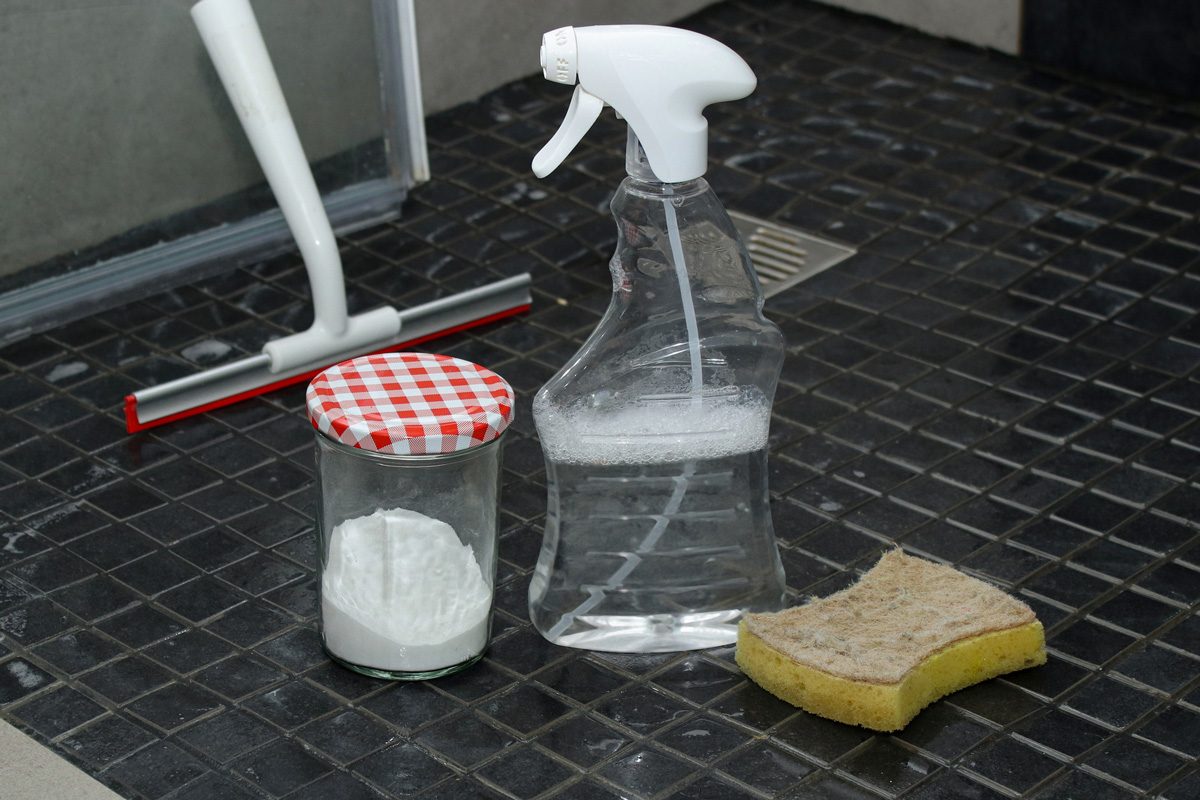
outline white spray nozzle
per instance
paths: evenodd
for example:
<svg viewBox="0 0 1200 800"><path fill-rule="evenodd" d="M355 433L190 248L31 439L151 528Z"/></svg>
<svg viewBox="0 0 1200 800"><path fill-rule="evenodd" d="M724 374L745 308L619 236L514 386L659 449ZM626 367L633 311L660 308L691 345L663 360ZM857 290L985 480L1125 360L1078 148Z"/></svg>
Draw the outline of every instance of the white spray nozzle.
<svg viewBox="0 0 1200 800"><path fill-rule="evenodd" d="M540 55L545 78L570 85L578 82L569 110L557 133L533 160L533 171L541 178L553 171L567 156L598 117L604 103L612 106L620 117L626 120L642 145L651 168L659 181L675 183L700 177L707 169L707 123L702 110L712 103L743 98L752 92L757 82L752 69L728 47L699 33L663 26L617 25L557 29L544 35Z"/></svg>
<svg viewBox="0 0 1200 800"><path fill-rule="evenodd" d="M575 85L577 74L577 53L575 33L572 27L568 26L544 33L540 53L540 62L544 76L547 80L568 85Z"/></svg>

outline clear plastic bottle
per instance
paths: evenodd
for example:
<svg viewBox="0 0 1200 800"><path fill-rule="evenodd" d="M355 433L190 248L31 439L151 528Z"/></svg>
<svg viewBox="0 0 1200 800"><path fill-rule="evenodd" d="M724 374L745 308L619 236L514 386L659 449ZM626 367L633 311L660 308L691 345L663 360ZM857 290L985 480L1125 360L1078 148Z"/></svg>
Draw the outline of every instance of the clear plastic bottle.
<svg viewBox="0 0 1200 800"><path fill-rule="evenodd" d="M530 618L542 635L555 644L605 651L652 652L695 649L732 643L742 611L776 610L783 604L784 580L768 507L767 444L771 405L784 354L782 332L762 314L763 297L745 248L723 207L703 177L675 183L657 181L631 129L625 178L612 202L619 240L611 264L613 296L609 310L580 351L537 393L532 410L547 462L548 508L543 545L529 591Z"/></svg>

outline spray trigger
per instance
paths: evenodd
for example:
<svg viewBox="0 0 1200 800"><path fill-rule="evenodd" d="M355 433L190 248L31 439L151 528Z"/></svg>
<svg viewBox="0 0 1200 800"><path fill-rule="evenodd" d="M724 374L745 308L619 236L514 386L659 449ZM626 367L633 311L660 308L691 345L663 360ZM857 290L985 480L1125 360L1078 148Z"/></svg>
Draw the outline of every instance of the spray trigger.
<svg viewBox="0 0 1200 800"><path fill-rule="evenodd" d="M583 89L582 85L576 85L575 90L564 120L554 135L533 159L532 170L538 178L544 178L556 169L570 153L597 120L605 104L601 99Z"/></svg>

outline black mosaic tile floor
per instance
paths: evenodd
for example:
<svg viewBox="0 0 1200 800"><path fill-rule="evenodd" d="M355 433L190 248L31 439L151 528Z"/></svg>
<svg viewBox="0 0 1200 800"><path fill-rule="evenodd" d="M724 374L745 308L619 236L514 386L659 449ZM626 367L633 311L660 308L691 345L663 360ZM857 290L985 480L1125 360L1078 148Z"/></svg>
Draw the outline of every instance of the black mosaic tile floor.
<svg viewBox="0 0 1200 800"><path fill-rule="evenodd" d="M860 254L768 304L791 344L772 433L776 524L794 600L843 587L892 543L997 582L1030 602L1049 630L1050 663L952 695L888 737L798 713L743 680L726 651L643 657L578 653L545 645L525 621L525 591L539 541L545 486L527 401L575 348L605 307L612 229L605 205L622 172L622 130L610 119L550 181L533 180L527 163L566 109L567 90L538 80L521 81L429 122L434 182L415 190L402 222L348 236L343 248L353 308L414 303L523 270L534 273L536 304L530 315L436 343L439 350L486 363L521 391L520 416L508 446L496 636L488 657L468 673L422 685L389 685L343 672L322 657L314 628L311 437L297 388L131 438L123 434L118 405L126 390L244 355L308 319L304 273L293 255L102 314L0 350L0 714L130 798L613 797L660 798L1195 798L1200 795L1200 382L1200 119L1167 103L1065 79L1013 60L801 2L721 4L688 22L744 53L761 77L750 101L713 111L712 182L730 206L852 243Z"/></svg>

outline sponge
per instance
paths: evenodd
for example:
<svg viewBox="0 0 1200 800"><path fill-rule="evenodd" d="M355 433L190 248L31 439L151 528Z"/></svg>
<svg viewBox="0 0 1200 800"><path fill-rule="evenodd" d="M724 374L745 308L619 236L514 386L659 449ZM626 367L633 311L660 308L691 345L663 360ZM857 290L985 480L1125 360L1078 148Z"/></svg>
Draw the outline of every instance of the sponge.
<svg viewBox="0 0 1200 800"><path fill-rule="evenodd" d="M1043 628L1029 606L992 586L950 568L892 550L851 587L830 596L775 613L747 614L739 626L736 660L746 675L775 696L820 716L881 731L900 730L925 706L945 695L997 675L1046 663Z"/></svg>

